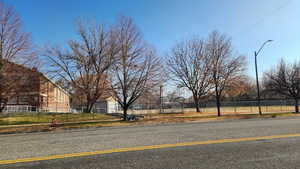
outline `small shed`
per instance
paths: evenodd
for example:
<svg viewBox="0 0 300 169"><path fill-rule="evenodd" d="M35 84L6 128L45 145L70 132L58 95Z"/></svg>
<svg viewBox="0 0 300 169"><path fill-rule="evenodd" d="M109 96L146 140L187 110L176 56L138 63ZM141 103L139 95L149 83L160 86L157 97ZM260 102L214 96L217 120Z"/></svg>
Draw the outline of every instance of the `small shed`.
<svg viewBox="0 0 300 169"><path fill-rule="evenodd" d="M108 114L117 113L118 111L119 104L118 103L113 97L109 97L103 100L97 101L94 106L94 112L97 113L103 113Z"/></svg>

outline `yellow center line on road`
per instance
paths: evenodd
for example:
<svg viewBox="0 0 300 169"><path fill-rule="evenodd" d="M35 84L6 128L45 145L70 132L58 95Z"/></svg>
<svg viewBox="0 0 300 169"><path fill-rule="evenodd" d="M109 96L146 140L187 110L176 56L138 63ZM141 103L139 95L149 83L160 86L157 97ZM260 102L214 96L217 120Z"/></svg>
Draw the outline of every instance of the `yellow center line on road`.
<svg viewBox="0 0 300 169"><path fill-rule="evenodd" d="M268 136L248 137L240 138L224 139L216 140L202 141L190 142L186 142L171 144L152 145L148 146L131 147L127 148L118 148L114 149L104 150L89 152L85 152L73 153L57 155L53 155L41 157L36 157L19 159L11 160L4 160L0 161L0 165L14 164L17 163L32 162L48 160L61 159L65 158L78 157L97 155L114 153L123 152L138 151L156 149L168 148L181 147L187 146L206 145L213 144L228 143L241 142L252 141L263 140L278 139L283 138L300 137L300 133L296 133L298 134L292 134L278 135Z"/></svg>

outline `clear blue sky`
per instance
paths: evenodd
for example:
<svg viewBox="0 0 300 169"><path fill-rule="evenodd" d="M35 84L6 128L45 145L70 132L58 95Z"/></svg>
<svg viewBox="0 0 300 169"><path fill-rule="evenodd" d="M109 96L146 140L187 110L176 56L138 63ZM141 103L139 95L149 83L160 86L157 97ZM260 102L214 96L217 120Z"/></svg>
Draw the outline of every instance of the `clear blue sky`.
<svg viewBox="0 0 300 169"><path fill-rule="evenodd" d="M99 22L109 23L114 21L120 15L132 17L148 42L155 46L161 57L179 40L195 35L205 37L213 30L218 30L231 36L236 50L247 57L249 62L248 69L248 73L254 77L253 52L266 40L271 39L275 40L266 47L259 57L258 61L260 74L274 65L282 57L287 58L290 62L300 58L300 1L298 0L4 0L5 3L14 6L15 10L21 15L26 30L32 32L34 42L40 46L49 42L63 44L68 40L76 37L74 30L74 21L79 17L95 19Z"/></svg>

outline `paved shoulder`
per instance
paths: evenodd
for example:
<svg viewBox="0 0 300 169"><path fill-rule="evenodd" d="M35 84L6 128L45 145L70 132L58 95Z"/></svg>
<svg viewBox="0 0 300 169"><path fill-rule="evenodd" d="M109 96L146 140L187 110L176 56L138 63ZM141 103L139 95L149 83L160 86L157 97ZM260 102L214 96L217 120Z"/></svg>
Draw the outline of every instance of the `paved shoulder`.
<svg viewBox="0 0 300 169"><path fill-rule="evenodd" d="M243 120L226 122L206 123L181 124L175 125L166 125L139 127L109 128L101 128L90 130L81 130L73 132L36 133L32 134L9 135L0 137L1 143L0 149L1 153L0 160L10 160L24 158L47 156L65 154L70 153L87 152L111 149L120 148L143 146L166 144L172 144L186 142L213 140L232 138L236 138L260 136L300 133L300 121L299 117L294 119L276 119L254 120Z"/></svg>
<svg viewBox="0 0 300 169"><path fill-rule="evenodd" d="M81 157L54 160L26 163L21 163L17 164L0 166L0 169L41 169L63 169L67 168L72 169L122 169L146 169L150 168L161 169L184 169L188 168L195 169L201 168L210 169L220 168L237 169L254 169L258 168L263 169L292 169L300 167L300 158L299 137L294 138L289 138L270 140L265 140L242 142L219 144L213 144L201 146L194 146L159 149L127 152Z"/></svg>

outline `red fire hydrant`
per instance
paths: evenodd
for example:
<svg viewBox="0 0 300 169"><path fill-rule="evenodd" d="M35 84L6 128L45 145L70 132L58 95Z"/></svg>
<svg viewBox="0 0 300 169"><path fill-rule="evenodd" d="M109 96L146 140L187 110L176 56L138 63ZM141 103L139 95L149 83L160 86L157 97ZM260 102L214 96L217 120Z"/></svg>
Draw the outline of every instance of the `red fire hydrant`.
<svg viewBox="0 0 300 169"><path fill-rule="evenodd" d="M53 114L52 119L50 126L51 127L57 127L58 123L58 121L55 114Z"/></svg>

